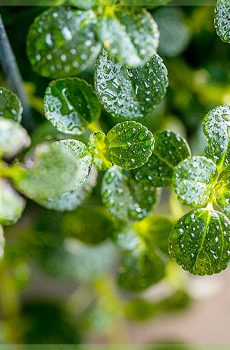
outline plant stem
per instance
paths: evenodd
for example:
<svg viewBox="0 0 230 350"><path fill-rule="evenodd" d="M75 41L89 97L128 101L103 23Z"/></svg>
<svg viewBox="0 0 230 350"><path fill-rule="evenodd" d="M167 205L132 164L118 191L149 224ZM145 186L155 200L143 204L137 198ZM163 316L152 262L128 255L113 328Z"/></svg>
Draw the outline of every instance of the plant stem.
<svg viewBox="0 0 230 350"><path fill-rule="evenodd" d="M30 110L28 98L23 86L23 82L16 62L15 56L12 49L5 29L2 18L0 13L0 63L6 78L6 83L7 87L16 93L22 102L24 110L22 124L28 129L32 129L34 124L31 115L31 110Z"/></svg>

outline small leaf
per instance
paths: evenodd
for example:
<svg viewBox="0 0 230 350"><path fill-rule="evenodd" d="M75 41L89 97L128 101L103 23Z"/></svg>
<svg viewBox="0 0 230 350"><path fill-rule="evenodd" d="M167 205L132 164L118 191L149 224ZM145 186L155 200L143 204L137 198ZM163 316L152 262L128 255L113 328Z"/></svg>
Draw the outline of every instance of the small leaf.
<svg viewBox="0 0 230 350"><path fill-rule="evenodd" d="M141 9L137 10L120 7L105 7L103 12L98 16L97 29L97 33L100 41L102 42L105 49L110 57L121 64L134 68L144 64L148 62L156 51L159 43L159 32L156 24L151 15L146 11Z"/></svg>
<svg viewBox="0 0 230 350"><path fill-rule="evenodd" d="M0 118L0 154L3 153L3 157L10 158L15 156L19 153L25 148L29 147L31 142L26 130L19 124L16 121L4 118Z"/></svg>
<svg viewBox="0 0 230 350"><path fill-rule="evenodd" d="M92 190L96 185L97 176L97 172L95 168L93 166L89 174L84 183L73 191L67 192L63 194L58 198L45 200L41 201L40 199L40 204L46 208L58 211L71 211L75 209L81 205L89 196L91 194Z"/></svg>
<svg viewBox="0 0 230 350"><path fill-rule="evenodd" d="M217 0L217 2L215 10L215 19L214 21L217 32L217 33L220 37L222 41L229 43L230 43L230 7L229 0Z"/></svg>
<svg viewBox="0 0 230 350"><path fill-rule="evenodd" d="M171 185L175 167L184 159L190 157L190 150L188 145L185 139L174 133L170 131L165 131L161 132L157 132L154 137L155 137L155 146L152 155L144 166L136 170L135 176L138 181L143 180L151 181L153 186L158 187L163 187Z"/></svg>
<svg viewBox="0 0 230 350"><path fill-rule="evenodd" d="M230 259L230 222L224 214L215 211L203 209L196 209L196 210L189 212L178 221L170 235L169 240L169 252L173 260L174 260L187 271L197 275L209 275L220 272L226 268Z"/></svg>
<svg viewBox="0 0 230 350"><path fill-rule="evenodd" d="M220 167L224 166L228 166L230 162L230 152L229 148L230 134L230 106L224 105L226 106L219 106L209 112L205 117L202 124L203 126L203 131L206 137L208 142L208 146L206 148L206 156L214 161Z"/></svg>
<svg viewBox="0 0 230 350"><path fill-rule="evenodd" d="M81 134L87 127L91 123L100 118L100 106L91 86L83 80L75 78L58 79L50 83L46 91L44 101L44 108L46 117L53 125L56 128L61 132L69 134Z"/></svg>
<svg viewBox="0 0 230 350"><path fill-rule="evenodd" d="M88 206L79 208L74 212L66 215L63 220L63 231L65 236L75 238L85 243L94 245L102 242L111 237L114 230L114 224L110 217L107 213L104 208L97 206Z"/></svg>
<svg viewBox="0 0 230 350"><path fill-rule="evenodd" d="M183 203L189 206L196 207L200 207L206 204L208 201L212 192L214 183L217 177L217 170L216 166L213 161L204 157L194 156L183 161L176 167L173 179L173 184L174 188L179 200Z"/></svg>
<svg viewBox="0 0 230 350"><path fill-rule="evenodd" d="M8 182L4 180L0 180L0 224L5 225L11 225L17 222L21 216L22 213L25 207L25 202L22 197L17 194L12 187ZM0 246L2 245L0 242ZM0 240L1 242L1 237ZM0 254L1 257L1 252ZM0 250L1 251L1 247Z"/></svg>
<svg viewBox="0 0 230 350"><path fill-rule="evenodd" d="M222 177L221 177L216 186L214 190L214 197L216 201L216 203L223 212L228 216L230 216L230 174L228 173L227 173Z"/></svg>
<svg viewBox="0 0 230 350"><path fill-rule="evenodd" d="M0 87L0 117L6 118L7 119L11 119L15 121L20 123L20 122L22 118L22 114L23 110L21 102L15 94L11 91L2 87Z"/></svg>
<svg viewBox="0 0 230 350"><path fill-rule="evenodd" d="M156 54L152 57L150 61L143 66L135 69L129 69L111 60L104 49L102 51L97 61L95 73L95 88L99 99L107 112L112 114L115 117L122 117L126 119L130 119L144 117L152 113L156 105L160 103L165 96L168 84L167 70L161 58Z"/></svg>
<svg viewBox="0 0 230 350"><path fill-rule="evenodd" d="M148 160L152 153L154 146L154 139L152 134L146 127L139 123L132 121L127 121L116 125L109 131L107 135L108 146L108 153L112 163L117 165L126 169L134 169L139 167L145 164Z"/></svg>
<svg viewBox="0 0 230 350"><path fill-rule="evenodd" d="M136 251L126 253L123 258L121 262L119 273L117 277L117 281L120 287L126 290L133 292L139 291L143 290L160 281L164 277L165 273L165 263L158 255L154 253L148 254L147 251L142 251L134 250Z"/></svg>
<svg viewBox="0 0 230 350"><path fill-rule="evenodd" d="M73 191L78 187L84 183L88 175L91 162L91 157L86 153L86 146L79 141L73 140L66 140L58 142L42 144L36 147L34 153L33 160L28 160L26 172L25 176L16 183L19 189L30 198L42 204L45 201L54 199L58 199L64 194Z"/></svg>
<svg viewBox="0 0 230 350"><path fill-rule="evenodd" d="M156 191L154 187L149 183L136 181L134 177L131 172L120 169L114 166L106 172L102 181L102 190L101 188L102 198L103 202L109 211L116 219L121 221L128 222L131 220L140 220L147 216L152 209L157 199Z"/></svg>
<svg viewBox="0 0 230 350"><path fill-rule="evenodd" d="M93 11L83 11L71 9L70 7L55 7L47 10L37 17L29 30L27 41L27 50L29 59L34 70L39 74L45 77L54 78L59 78L76 75L80 72L91 66L97 56L101 46L96 40L94 30L96 22L96 17Z"/></svg>

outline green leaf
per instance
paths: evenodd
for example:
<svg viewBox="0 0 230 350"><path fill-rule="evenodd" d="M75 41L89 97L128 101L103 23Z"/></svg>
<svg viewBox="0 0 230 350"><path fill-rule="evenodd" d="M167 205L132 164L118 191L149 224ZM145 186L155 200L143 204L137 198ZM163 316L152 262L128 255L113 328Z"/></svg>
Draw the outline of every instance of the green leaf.
<svg viewBox="0 0 230 350"><path fill-rule="evenodd" d="M228 173L225 174L225 175L221 177L216 186L215 186L213 198L214 196L216 203L223 212L228 216L230 216L230 174Z"/></svg>
<svg viewBox="0 0 230 350"><path fill-rule="evenodd" d="M100 106L91 86L83 80L76 78L66 78L57 80L50 83L45 94L44 103L45 117L61 132L69 134L81 134L87 127L91 123L100 118Z"/></svg>
<svg viewBox="0 0 230 350"><path fill-rule="evenodd" d="M143 290L160 281L164 277L165 273L165 265L164 261L160 257L160 256L154 253L150 253L144 250L134 250L136 251L126 253L122 259L117 279L119 286L124 289L129 291L134 292Z"/></svg>
<svg viewBox="0 0 230 350"><path fill-rule="evenodd" d="M220 272L226 268L230 259L230 222L224 214L212 210L200 209L196 209L196 210L189 212L178 221L169 237L169 252L173 260L174 260L187 271L197 275L209 275Z"/></svg>
<svg viewBox="0 0 230 350"><path fill-rule="evenodd" d="M217 177L217 169L215 165L212 160L205 158L207 157L193 156L195 157L188 158L183 161L176 167L173 179L173 184L174 188L179 200L183 203L189 206L196 207L200 207L204 205L208 202L214 186L214 183Z"/></svg>
<svg viewBox="0 0 230 350"><path fill-rule="evenodd" d="M0 258L2 258L4 254L4 248L5 244L4 233L2 226L0 224Z"/></svg>
<svg viewBox="0 0 230 350"><path fill-rule="evenodd" d="M16 121L0 117L0 154L2 153L4 157L9 158L16 156L19 153L25 148L29 147L30 145L30 138L25 129L19 124Z"/></svg>
<svg viewBox="0 0 230 350"><path fill-rule="evenodd" d="M0 224L5 225L11 225L17 222L21 216L22 213L25 207L25 202L22 197L17 194L17 192L15 192L13 188L8 182L4 180L0 180ZM2 245L0 242L0 246ZM1 242L1 237L0 240ZM1 257L1 252L0 255Z"/></svg>
<svg viewBox="0 0 230 350"><path fill-rule="evenodd" d="M152 113L156 105L160 103L165 96L168 84L167 70L161 58L156 54L152 57L150 61L143 66L135 69L129 69L111 60L108 56L105 50L102 50L96 63L95 76L95 88L99 99L107 112L112 114L115 117L122 117L126 119L130 119L144 117Z"/></svg>
<svg viewBox="0 0 230 350"><path fill-rule="evenodd" d="M45 201L54 199L58 199L64 194L73 191L78 187L84 183L88 175L91 163L91 158L87 153L86 146L79 141L73 140L63 140L63 141L52 143L47 143L39 145L35 148L33 159L27 160L27 167L25 176L16 183L20 191L24 193L30 198L42 204Z"/></svg>
<svg viewBox="0 0 230 350"><path fill-rule="evenodd" d="M172 0L112 0L116 3L120 5L127 6L134 6L149 7L153 7L165 5Z"/></svg>
<svg viewBox="0 0 230 350"><path fill-rule="evenodd" d="M96 23L96 17L93 11L85 11L75 10L68 7L55 7L47 10L36 18L29 31L27 41L27 51L29 59L34 70L39 74L45 77L54 78L59 78L76 75L80 72L91 66L97 56L101 46L96 40L94 30Z"/></svg>
<svg viewBox="0 0 230 350"><path fill-rule="evenodd" d="M183 14L178 8L170 7L163 7L154 12L154 18L158 25L160 33L160 42L158 51L160 55L168 57L174 57L178 55L183 51L184 51L188 44L189 40L189 32L187 26L183 22Z"/></svg>
<svg viewBox="0 0 230 350"><path fill-rule="evenodd" d="M110 217L107 213L104 208L97 206L88 206L79 208L74 212L66 215L63 220L63 231L65 236L70 237L76 238L84 243L93 245L98 244L102 242L111 237L114 230L114 224Z"/></svg>
<svg viewBox="0 0 230 350"><path fill-rule="evenodd" d="M81 205L87 199L91 193L93 188L96 186L97 174L95 167L92 167L89 174L84 183L73 191L67 192L61 195L59 198L43 200L42 202L40 199L40 204L46 208L58 211L71 211L75 209Z"/></svg>
<svg viewBox="0 0 230 350"><path fill-rule="evenodd" d="M126 169L134 169L139 167L145 164L148 160L152 153L154 146L154 138L152 134L146 127L139 123L132 121L127 121L116 125L109 131L107 135L108 145L108 153L110 158L113 163L117 165Z"/></svg>
<svg viewBox="0 0 230 350"><path fill-rule="evenodd" d="M75 6L81 9L87 10L98 6L100 4L100 0L69 0L69 4L72 6Z"/></svg>
<svg viewBox="0 0 230 350"><path fill-rule="evenodd" d="M7 119L11 119L17 122L20 122L22 118L22 114L23 110L21 102L15 94L11 91L2 87L0 87L0 117L6 118Z"/></svg>
<svg viewBox="0 0 230 350"><path fill-rule="evenodd" d="M156 190L150 183L142 182L138 182L134 177L131 172L120 169L114 166L106 172L102 181L102 188L101 190L103 203L112 215L112 216L121 221L128 222L131 220L140 220L149 214L153 207L156 202L157 198Z"/></svg>
<svg viewBox="0 0 230 350"><path fill-rule="evenodd" d="M133 68L143 65L148 62L157 50L159 42L159 32L156 24L151 15L146 11L141 9L137 10L123 7L105 7L101 14L98 16L97 29L98 38L102 42L105 49L110 57L121 64Z"/></svg>
<svg viewBox="0 0 230 350"><path fill-rule="evenodd" d="M219 35L221 39L221 40L225 42L230 43L230 5L228 0L217 0L217 2L215 10L215 19L214 21L218 36Z"/></svg>
<svg viewBox="0 0 230 350"><path fill-rule="evenodd" d="M230 162L230 152L229 148L230 134L230 106L224 105L226 106L219 106L210 111L205 117L202 124L204 133L206 137L208 142L208 146L206 148L206 156L212 159L216 164L222 168L224 166L228 166Z"/></svg>
<svg viewBox="0 0 230 350"><path fill-rule="evenodd" d="M152 155L144 166L136 170L135 175L137 181L144 180L151 181L153 186L158 187L163 187L171 185L175 167L184 159L190 157L190 150L186 140L173 132L169 131L164 131L162 132L157 132L154 137L155 139L155 146Z"/></svg>

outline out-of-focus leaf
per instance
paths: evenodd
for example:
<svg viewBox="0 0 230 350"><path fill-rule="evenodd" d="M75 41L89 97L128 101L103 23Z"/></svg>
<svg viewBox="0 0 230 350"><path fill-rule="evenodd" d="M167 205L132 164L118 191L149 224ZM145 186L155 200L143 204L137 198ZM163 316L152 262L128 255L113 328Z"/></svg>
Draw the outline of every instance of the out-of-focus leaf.
<svg viewBox="0 0 230 350"><path fill-rule="evenodd" d="M188 213L178 221L170 235L169 240L169 252L173 260L174 260L184 269L196 275L211 275L215 273L218 273L223 270L228 266L230 259L230 221L224 214L212 210L202 209L197 209Z"/></svg>
<svg viewBox="0 0 230 350"><path fill-rule="evenodd" d="M91 66L97 56L101 46L96 40L94 32L94 28L96 23L96 17L93 11L84 11L73 9L69 7L55 7L47 10L36 18L29 31L27 41L27 48L28 56L34 70L39 74L45 77L54 78L73 76Z"/></svg>
<svg viewBox="0 0 230 350"><path fill-rule="evenodd" d="M6 118L7 119L11 119L17 122L20 122L22 117L22 112L23 110L21 102L15 94L11 91L2 87L0 87L0 117Z"/></svg>
<svg viewBox="0 0 230 350"><path fill-rule="evenodd" d="M0 118L0 154L2 153L4 157L9 158L16 156L21 151L25 148L29 147L30 145L30 138L25 129L19 124L16 121L4 118Z"/></svg>
<svg viewBox="0 0 230 350"><path fill-rule="evenodd" d="M4 233L2 226L0 224L0 258L2 258L4 254L4 248L5 244Z"/></svg>
<svg viewBox="0 0 230 350"><path fill-rule="evenodd" d="M88 125L100 117L100 105L90 85L83 80L76 78L67 78L54 81L50 83L46 91L44 101L44 106L46 118L61 132L69 134L80 134L86 129Z"/></svg>
<svg viewBox="0 0 230 350"><path fill-rule="evenodd" d="M5 225L10 225L16 223L19 219L25 207L25 202L23 198L17 194L13 188L8 182L4 180L0 180L0 224Z"/></svg>
<svg viewBox="0 0 230 350"><path fill-rule="evenodd" d="M95 73L95 88L99 99L107 112L112 114L115 117L122 117L125 119L133 119L146 116L152 113L156 105L160 103L165 96L168 84L167 70L161 58L156 54L154 54L150 61L143 66L133 69L129 69L111 60L108 56L105 50L102 50L97 61Z"/></svg>
<svg viewBox="0 0 230 350"><path fill-rule="evenodd" d="M157 26L151 15L146 11L141 9L137 10L123 7L105 7L98 17L97 28L98 39L102 42L105 49L110 57L121 64L133 68L143 65L148 62L156 51L159 43L159 34Z"/></svg>
<svg viewBox="0 0 230 350"><path fill-rule="evenodd" d="M189 206L196 207L200 207L206 204L210 197L211 193L213 189L213 184L217 177L217 169L215 163L211 160L205 157L193 156L195 157L188 158L183 161L176 167L173 179L173 184L174 188L179 200L183 203Z"/></svg>

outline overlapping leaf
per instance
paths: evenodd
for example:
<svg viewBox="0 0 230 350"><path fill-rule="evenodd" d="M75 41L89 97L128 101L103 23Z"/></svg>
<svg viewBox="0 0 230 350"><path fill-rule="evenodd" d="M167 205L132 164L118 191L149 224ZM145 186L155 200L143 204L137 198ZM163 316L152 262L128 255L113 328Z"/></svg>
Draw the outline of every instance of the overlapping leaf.
<svg viewBox="0 0 230 350"><path fill-rule="evenodd" d="M23 108L21 103L17 96L11 91L2 87L0 87L0 117L6 118L7 119L11 119L17 122L21 122Z"/></svg>
<svg viewBox="0 0 230 350"><path fill-rule="evenodd" d="M23 198L17 194L11 185L5 180L0 180L0 224L5 225L10 225L16 223L19 219L25 207L25 202ZM0 255L1 257L1 252Z"/></svg>
<svg viewBox="0 0 230 350"><path fill-rule="evenodd" d="M169 252L172 258L173 259L186 270L197 275L209 275L220 272L226 268L230 260L230 221L225 215L219 212L206 210L207 209L196 209L196 210L189 212L178 221L169 237Z"/></svg>
<svg viewBox="0 0 230 350"><path fill-rule="evenodd" d="M99 118L100 114L100 105L90 85L83 80L75 78L67 78L65 79L61 79L51 82L48 87L45 94L44 103L45 114L48 120L61 132L71 134L80 134L86 129L88 125Z"/></svg>
<svg viewBox="0 0 230 350"><path fill-rule="evenodd" d="M135 176L138 181L143 180L150 181L154 187L158 187L169 186L171 185L175 167L184 159L190 156L190 151L189 147L187 143L183 138L176 134L170 131L165 131L161 132L157 132L154 136L155 140L155 144L152 156L150 157L148 161L144 166L140 168L135 171Z"/></svg>
<svg viewBox="0 0 230 350"><path fill-rule="evenodd" d="M95 87L97 95L106 111L117 117L122 117L125 119L134 119L139 117L143 117L151 113L156 105L160 103L166 93L168 83L167 70L161 58L156 54L154 54L150 61L143 66L133 69L129 69L111 60L108 56L105 50L102 50L97 61L95 73Z"/></svg>
<svg viewBox="0 0 230 350"><path fill-rule="evenodd" d="M215 25L217 32L217 33L224 42L230 43L230 5L229 0L217 0L217 2L215 10Z"/></svg>
<svg viewBox="0 0 230 350"><path fill-rule="evenodd" d="M214 196L216 203L224 213L228 216L230 216L230 174L228 173L226 173L218 182L215 188L214 192Z"/></svg>

